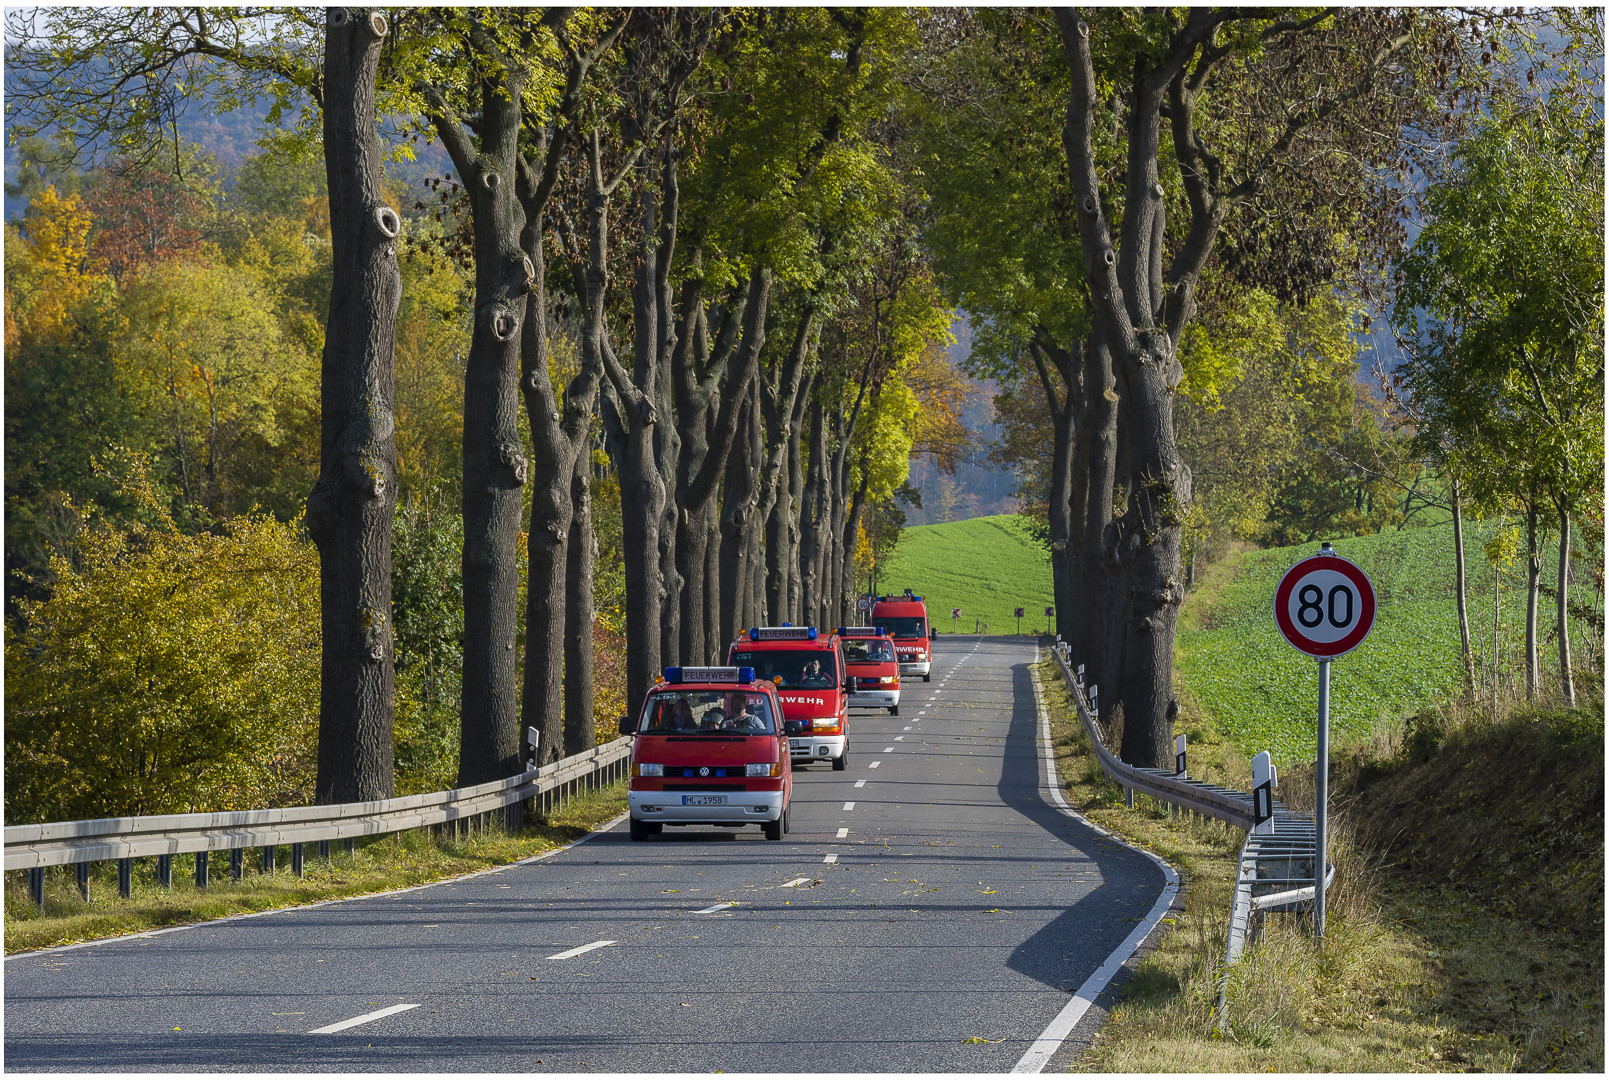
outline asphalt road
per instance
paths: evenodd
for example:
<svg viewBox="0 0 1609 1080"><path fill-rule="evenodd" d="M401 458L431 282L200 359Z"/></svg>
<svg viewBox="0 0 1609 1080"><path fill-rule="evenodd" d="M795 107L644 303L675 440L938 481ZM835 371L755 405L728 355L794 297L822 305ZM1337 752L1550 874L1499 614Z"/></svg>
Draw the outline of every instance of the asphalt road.
<svg viewBox="0 0 1609 1080"><path fill-rule="evenodd" d="M444 885L9 959L4 967L6 1070L737 1072L1007 1072L1155 905L1165 880L1157 864L1054 808L1043 792L1036 709L1027 666L1036 651L1029 640L940 636L932 683L905 680L900 717L856 709L847 772L816 765L796 773L791 833L778 843L746 830L675 829L635 844L621 825L549 858ZM398 1006L412 1006L326 1034L315 1031Z"/></svg>

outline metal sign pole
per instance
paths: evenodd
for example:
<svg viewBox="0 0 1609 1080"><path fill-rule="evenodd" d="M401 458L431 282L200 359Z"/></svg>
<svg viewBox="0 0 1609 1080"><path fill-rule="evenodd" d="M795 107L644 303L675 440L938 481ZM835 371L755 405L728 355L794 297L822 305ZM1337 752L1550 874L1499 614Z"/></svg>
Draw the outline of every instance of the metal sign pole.
<svg viewBox="0 0 1609 1080"><path fill-rule="evenodd" d="M1317 741L1316 839L1315 862L1315 937L1322 944L1325 929L1326 899L1325 883L1327 862L1326 844L1327 832L1328 747L1330 687L1330 659L1319 659L1319 717Z"/></svg>

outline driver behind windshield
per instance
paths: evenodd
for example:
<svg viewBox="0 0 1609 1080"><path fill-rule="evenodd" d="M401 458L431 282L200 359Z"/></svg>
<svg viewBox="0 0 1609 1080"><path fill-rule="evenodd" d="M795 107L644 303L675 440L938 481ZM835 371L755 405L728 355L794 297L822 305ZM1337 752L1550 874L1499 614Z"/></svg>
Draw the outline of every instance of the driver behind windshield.
<svg viewBox="0 0 1609 1080"><path fill-rule="evenodd" d="M799 683L801 688L828 688L833 685L831 675L825 672L819 659L813 657L804 664Z"/></svg>

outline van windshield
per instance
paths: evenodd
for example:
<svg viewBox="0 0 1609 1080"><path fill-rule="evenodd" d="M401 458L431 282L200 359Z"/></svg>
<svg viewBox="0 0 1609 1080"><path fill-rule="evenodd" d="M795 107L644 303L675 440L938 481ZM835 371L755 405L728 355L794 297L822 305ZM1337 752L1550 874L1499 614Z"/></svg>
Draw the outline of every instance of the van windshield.
<svg viewBox="0 0 1609 1080"><path fill-rule="evenodd" d="M863 662L894 661L896 657L891 643L885 639L875 638L856 639L852 638L844 638L842 642L846 661L850 663Z"/></svg>
<svg viewBox="0 0 1609 1080"><path fill-rule="evenodd" d="M874 615L877 624L893 637L899 639L918 638L925 637L927 632L925 616L896 616Z"/></svg>
<svg viewBox="0 0 1609 1080"><path fill-rule="evenodd" d="M769 696L765 694L735 690L668 690L650 695L637 734L662 735L760 735L777 733Z"/></svg>
<svg viewBox="0 0 1609 1080"><path fill-rule="evenodd" d="M780 676L782 688L790 689L830 689L839 683L833 651L824 649L747 649L737 648L732 651L729 664L739 666L753 666L758 680L770 680Z"/></svg>

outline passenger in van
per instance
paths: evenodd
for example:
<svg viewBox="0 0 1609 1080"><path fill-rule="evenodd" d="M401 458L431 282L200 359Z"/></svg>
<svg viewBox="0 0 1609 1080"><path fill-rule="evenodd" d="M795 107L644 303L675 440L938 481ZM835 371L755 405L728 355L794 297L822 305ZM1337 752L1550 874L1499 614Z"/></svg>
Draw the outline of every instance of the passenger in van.
<svg viewBox="0 0 1609 1080"><path fill-rule="evenodd" d="M697 730L698 725L693 716L687 699L683 696L678 696L671 710L669 726L673 731L682 732L689 732Z"/></svg>

